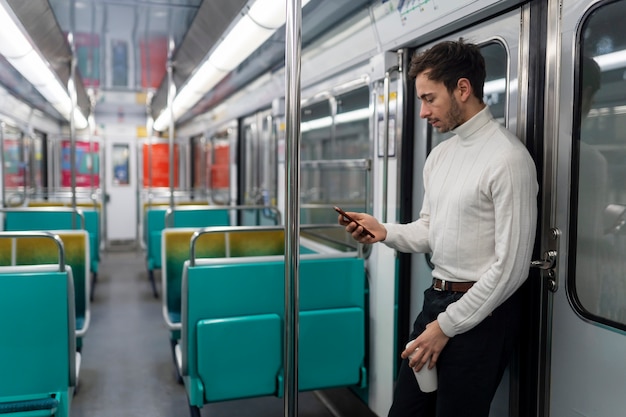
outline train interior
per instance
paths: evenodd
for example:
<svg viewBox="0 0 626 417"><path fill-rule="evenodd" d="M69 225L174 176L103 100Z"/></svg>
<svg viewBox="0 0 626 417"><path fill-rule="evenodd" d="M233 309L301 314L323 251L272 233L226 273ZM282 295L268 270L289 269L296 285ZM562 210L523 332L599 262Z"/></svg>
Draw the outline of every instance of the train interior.
<svg viewBox="0 0 626 417"><path fill-rule="evenodd" d="M270 113L253 115L208 134L172 138L168 118L173 115L178 123L196 116L266 72L284 64L285 14L283 2L261 1L214 2L198 0L144 1L52 1L38 2L1 2L2 34L0 64L2 103L2 267L12 274L42 275L41 279L64 273L68 303L48 307L65 316L65 333L76 327L76 336L54 340L56 352L42 347L30 354L18 352L30 344L45 345L46 336L3 347L0 355L17 359L2 375L20 374L14 388L3 376L0 391L0 410L18 415L168 415L278 415L284 408L283 334L284 210L277 208L276 140ZM364 209L364 193L343 197L339 189L319 200L326 178L309 177L303 218L301 285L309 289L302 306L298 409L301 414L313 416L372 414L361 398L367 385L365 359L365 274L362 253L340 232L326 202L332 200L348 209ZM325 0L304 9L303 45L308 45L370 3L364 0L340 5ZM364 182L368 127L357 126L362 138L359 167L350 167L351 161L335 164L324 176L347 170L346 185ZM201 86L186 86L195 101L169 113L170 85L189 85L194 73L206 75ZM229 290L205 287L205 280L194 281L194 267L203 275L216 268L230 271L221 279L236 283ZM184 264L190 257L190 238L199 227L224 226L222 231L198 238L188 276ZM199 294L220 294L225 312L192 311L206 303ZM362 113L369 105L368 89L357 94L347 93L345 103ZM29 269L27 263L59 263L57 271ZM224 58L215 55L210 68L201 66L220 44ZM241 280L253 277L247 296L240 297ZM197 314L206 331L186 324ZM205 258L221 259L229 265L204 265ZM19 300L3 301L18 315ZM52 233L61 237L63 245L57 254ZM239 128L248 149L238 151ZM331 278L345 271L347 280L335 284ZM20 292L20 287L9 283L3 292ZM42 360L60 361L54 370ZM69 381L63 373L64 365L72 369ZM194 359L197 343L205 354ZM238 163L248 166L244 171L231 170ZM19 322L9 328L22 336ZM45 289L31 299L45 299ZM223 326L224 315L233 319Z"/></svg>
<svg viewBox="0 0 626 417"><path fill-rule="evenodd" d="M310 417L387 416L402 351L433 275L428 254L401 254L381 244L359 245L338 224L335 208L372 214L384 222L409 222L419 217L423 191L422 166L432 148L449 138L419 118L419 104L407 75L410 57L440 40L464 38L479 44L488 69L483 96L495 119L522 139L537 163L540 186L536 250L525 287L527 343L513 357L494 399L489 417L612 417L624 410L626 363L623 358L626 327L626 217L624 108L626 102L624 22L626 1L422 0L230 0L0 0L0 311L8 324L0 345L0 414L23 416L276 416L282 413Z"/></svg>

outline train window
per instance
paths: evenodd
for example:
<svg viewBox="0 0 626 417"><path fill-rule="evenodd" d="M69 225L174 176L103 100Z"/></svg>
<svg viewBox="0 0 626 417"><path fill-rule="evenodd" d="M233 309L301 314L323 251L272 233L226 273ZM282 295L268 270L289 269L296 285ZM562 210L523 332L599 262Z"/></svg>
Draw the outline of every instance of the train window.
<svg viewBox="0 0 626 417"><path fill-rule="evenodd" d="M244 189L243 202L248 205L275 205L277 197L277 163L276 159L277 137L274 120L270 111L265 111L246 118L243 123L243 157L245 161L246 171L243 185Z"/></svg>
<svg viewBox="0 0 626 417"><path fill-rule="evenodd" d="M45 158L45 151L46 135L39 132L35 132L30 141L31 181L31 187L35 194L41 193L43 189L47 186L47 174L46 172L47 162Z"/></svg>
<svg viewBox="0 0 626 417"><path fill-rule="evenodd" d="M21 196L25 186L27 185L27 179L26 164L25 160L26 154L24 147L25 142L23 134L17 129L3 124L2 129L3 160L4 166L3 172L4 174L4 186L7 191L15 192L20 190L20 193L10 196L8 200L12 201Z"/></svg>
<svg viewBox="0 0 626 417"><path fill-rule="evenodd" d="M210 138L206 150L206 176L205 181L208 186L209 197L209 201L216 204L230 204L230 189L231 185L230 176L230 165L231 161L230 146L237 129L232 126L227 127L217 131Z"/></svg>
<svg viewBox="0 0 626 417"><path fill-rule="evenodd" d="M575 250L575 258L570 262L569 289L581 313L589 318L611 326L626 329L626 222L626 190L624 186L626 171L626 87L624 80L626 73L626 32L622 23L626 17L626 1L605 4L593 10L584 20L579 33L579 46L576 72L576 113L574 121L572 172L574 184L572 196L572 246Z"/></svg>
<svg viewBox="0 0 626 417"><path fill-rule="evenodd" d="M340 205L349 211L365 211L369 185L368 172L363 163L371 154L370 128L370 88L365 85L304 107L302 111L301 182L301 190L302 224L336 223L336 213L328 208L333 205Z"/></svg>
<svg viewBox="0 0 626 417"><path fill-rule="evenodd" d="M508 63L508 56L504 45L499 42L494 41L481 45L481 52L485 59L486 69L486 76L483 99L485 103L489 105L494 118L504 125L506 125L506 108L508 85L507 69ZM429 151L443 141L453 136L452 132L440 133L434 129L429 124Z"/></svg>

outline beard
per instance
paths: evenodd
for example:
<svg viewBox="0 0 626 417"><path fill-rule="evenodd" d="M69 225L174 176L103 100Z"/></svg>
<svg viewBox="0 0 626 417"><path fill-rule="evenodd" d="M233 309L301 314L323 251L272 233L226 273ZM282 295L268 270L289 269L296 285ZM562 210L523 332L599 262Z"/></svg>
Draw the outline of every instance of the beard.
<svg viewBox="0 0 626 417"><path fill-rule="evenodd" d="M446 115L446 119L443 123L438 129L440 133L445 133L451 131L466 121L463 119L461 109L455 97L451 94L451 105Z"/></svg>

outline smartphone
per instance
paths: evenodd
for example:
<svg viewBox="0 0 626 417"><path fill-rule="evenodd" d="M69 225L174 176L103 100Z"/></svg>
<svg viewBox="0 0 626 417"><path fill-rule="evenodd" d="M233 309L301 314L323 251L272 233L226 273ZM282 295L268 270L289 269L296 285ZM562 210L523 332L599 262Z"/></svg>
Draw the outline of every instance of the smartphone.
<svg viewBox="0 0 626 417"><path fill-rule="evenodd" d="M343 210L335 205L334 210L336 211L340 214L346 219L352 222L354 222L359 226L363 227L363 232L361 233L364 233L368 235L373 238L375 238L374 234L367 229L356 220L350 216Z"/></svg>

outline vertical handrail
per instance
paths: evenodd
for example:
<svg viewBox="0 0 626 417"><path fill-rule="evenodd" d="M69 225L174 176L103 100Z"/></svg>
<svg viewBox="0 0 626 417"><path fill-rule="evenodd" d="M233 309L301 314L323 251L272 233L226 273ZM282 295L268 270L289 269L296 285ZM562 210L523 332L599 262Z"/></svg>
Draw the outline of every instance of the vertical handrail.
<svg viewBox="0 0 626 417"><path fill-rule="evenodd" d="M382 192L383 196L382 215L383 222L388 222L388 176L389 154L389 112L390 90L390 78L392 73L399 71L399 66L393 66L386 71L384 81L384 103L383 126L384 130L383 135L384 139L383 160L383 188Z"/></svg>
<svg viewBox="0 0 626 417"><path fill-rule="evenodd" d="M286 146L285 171L287 196L286 201L285 242L285 317L284 362L285 376L284 415L288 417L298 416L298 383L299 295L299 195L300 145L301 97L300 86L301 64L301 29L302 23L301 0L286 0L286 20L285 71Z"/></svg>
<svg viewBox="0 0 626 417"><path fill-rule="evenodd" d="M71 181L71 200L72 208L76 209L77 204L76 195L76 136L75 113L77 106L77 96L75 82L76 67L75 46L73 34L74 33L75 13L75 2L72 2L70 6L70 30L67 36L71 52L70 61L70 74L67 86L71 104L69 121L70 127L70 169L71 173L70 177ZM75 218L73 216L72 221L72 227L76 228Z"/></svg>
<svg viewBox="0 0 626 417"><path fill-rule="evenodd" d="M4 137L5 123L0 121L0 179L1 201L2 199L1 207L3 208L7 206L6 203L5 180L5 167L4 144Z"/></svg>
<svg viewBox="0 0 626 417"><path fill-rule="evenodd" d="M53 240L57 246L58 251L59 267L59 272L65 272L65 252L64 245L62 239L58 235L51 232L45 231L7 231L9 232L2 231L0 233L0 237L5 238L19 239L24 238L49 238Z"/></svg>
<svg viewBox="0 0 626 417"><path fill-rule="evenodd" d="M176 92L176 87L173 78L173 59L174 43L173 39L170 39L169 46L169 50L167 68L168 96L167 94L168 111L170 112L169 131L168 135L169 137L169 179L170 197L169 199L170 207L174 207L174 165L175 161L174 148L175 148L174 141L174 114L173 103Z"/></svg>

